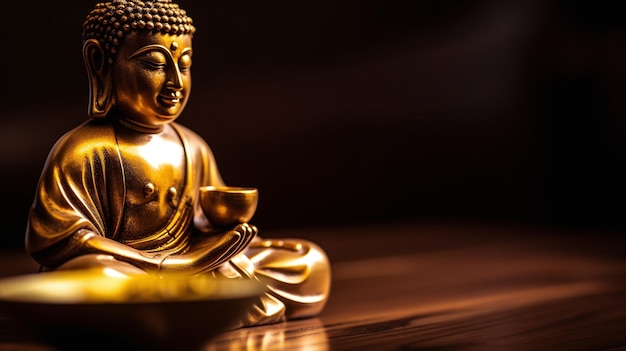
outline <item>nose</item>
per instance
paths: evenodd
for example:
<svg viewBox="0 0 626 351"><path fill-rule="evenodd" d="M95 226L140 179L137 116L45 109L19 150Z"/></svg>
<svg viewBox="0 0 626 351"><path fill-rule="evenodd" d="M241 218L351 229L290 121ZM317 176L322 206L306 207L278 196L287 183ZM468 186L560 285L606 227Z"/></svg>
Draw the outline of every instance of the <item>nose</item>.
<svg viewBox="0 0 626 351"><path fill-rule="evenodd" d="M170 65L171 68L168 73L168 80L166 84L169 89L172 89L178 91L182 90L184 86L183 87L183 82L182 75L179 68L175 65Z"/></svg>

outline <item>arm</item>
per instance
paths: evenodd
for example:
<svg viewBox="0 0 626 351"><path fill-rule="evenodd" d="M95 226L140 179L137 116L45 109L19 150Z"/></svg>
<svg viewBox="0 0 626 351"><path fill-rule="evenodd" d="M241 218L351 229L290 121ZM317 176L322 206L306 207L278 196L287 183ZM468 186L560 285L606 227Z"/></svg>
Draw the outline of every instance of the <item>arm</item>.
<svg viewBox="0 0 626 351"><path fill-rule="evenodd" d="M33 258L47 267L56 267L76 257L88 254L104 254L109 255L120 261L128 263L149 272L178 272L197 273L215 268L242 251L256 235L256 228L246 224L242 224L231 230L205 236L201 240L197 240L190 250L183 254L176 254L172 255L166 251L152 253L138 250L117 241L103 237L89 230L83 229L71 236L41 251L32 253Z"/></svg>
<svg viewBox="0 0 626 351"><path fill-rule="evenodd" d="M26 232L25 248L34 258L41 257L45 260L38 262L49 267L57 266L60 259L72 259L71 252L82 252L75 249L81 246L72 243L81 243L86 232L114 239L121 222L125 197L125 188L124 175L111 126L92 123L86 123L62 136L55 144L49 154L41 174L34 200L29 213Z"/></svg>
<svg viewBox="0 0 626 351"><path fill-rule="evenodd" d="M88 254L107 254L115 258L120 261L124 261L147 271L156 271L163 255L159 253L149 253L134 249L126 245L111 239L106 238L89 230L81 229L73 235L43 250L32 253L33 258L45 266L50 267L56 267L76 257Z"/></svg>

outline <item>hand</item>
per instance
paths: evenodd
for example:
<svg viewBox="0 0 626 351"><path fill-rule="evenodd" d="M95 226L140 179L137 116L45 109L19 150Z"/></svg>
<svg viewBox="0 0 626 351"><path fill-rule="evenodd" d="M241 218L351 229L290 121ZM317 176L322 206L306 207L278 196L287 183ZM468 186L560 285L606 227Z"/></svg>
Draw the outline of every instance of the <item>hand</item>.
<svg viewBox="0 0 626 351"><path fill-rule="evenodd" d="M245 223L238 225L232 229L221 233L216 233L209 236L203 236L201 241L194 241L189 251L184 254L165 257L161 262L159 269L161 271L182 271L192 273L198 273L202 271L209 271L216 268L244 250L259 231L255 226Z"/></svg>

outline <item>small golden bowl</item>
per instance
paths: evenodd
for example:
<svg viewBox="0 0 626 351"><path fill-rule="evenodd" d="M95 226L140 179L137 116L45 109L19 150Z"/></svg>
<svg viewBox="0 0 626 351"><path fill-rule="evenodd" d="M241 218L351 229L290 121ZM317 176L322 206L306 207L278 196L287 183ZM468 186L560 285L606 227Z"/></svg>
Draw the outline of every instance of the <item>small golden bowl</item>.
<svg viewBox="0 0 626 351"><path fill-rule="evenodd" d="M249 222L255 213L258 202L258 189L250 187L218 186L204 186L200 188L199 200L202 209L212 226L219 228L227 228L232 227L238 224Z"/></svg>

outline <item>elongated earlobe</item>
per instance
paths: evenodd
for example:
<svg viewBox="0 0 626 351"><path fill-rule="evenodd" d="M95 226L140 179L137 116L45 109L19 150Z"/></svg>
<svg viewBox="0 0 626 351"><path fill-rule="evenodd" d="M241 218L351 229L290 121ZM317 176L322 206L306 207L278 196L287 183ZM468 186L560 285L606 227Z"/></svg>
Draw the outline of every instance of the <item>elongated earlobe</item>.
<svg viewBox="0 0 626 351"><path fill-rule="evenodd" d="M110 75L110 70L105 58L104 51L98 41L94 39L88 39L83 46L83 56L87 70L90 85L88 113L90 117L99 118L105 117L113 105L113 100L112 87Z"/></svg>

